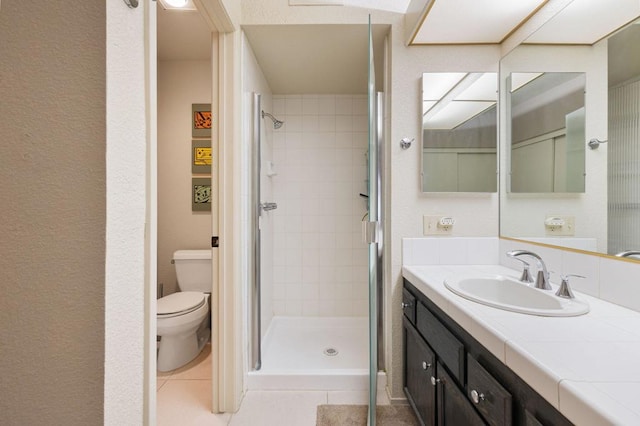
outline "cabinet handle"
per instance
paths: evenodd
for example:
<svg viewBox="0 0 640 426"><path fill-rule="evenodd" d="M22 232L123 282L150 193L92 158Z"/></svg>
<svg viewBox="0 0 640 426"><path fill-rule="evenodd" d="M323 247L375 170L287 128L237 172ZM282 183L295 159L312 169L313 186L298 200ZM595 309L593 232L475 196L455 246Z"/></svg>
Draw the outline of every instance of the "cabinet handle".
<svg viewBox="0 0 640 426"><path fill-rule="evenodd" d="M440 379L437 379L433 376L431 376L431 383L434 387L435 386L440 382Z"/></svg>
<svg viewBox="0 0 640 426"><path fill-rule="evenodd" d="M476 404L480 404L478 403L485 400L485 397L483 393L479 393L475 390L473 390L470 392L472 400Z"/></svg>
<svg viewBox="0 0 640 426"><path fill-rule="evenodd" d="M424 361L423 360L422 365L423 370L428 370L431 366L433 364L429 363L426 363L428 362Z"/></svg>
<svg viewBox="0 0 640 426"><path fill-rule="evenodd" d="M402 309L404 309L410 307L411 307L411 303L407 303L403 302L401 304Z"/></svg>

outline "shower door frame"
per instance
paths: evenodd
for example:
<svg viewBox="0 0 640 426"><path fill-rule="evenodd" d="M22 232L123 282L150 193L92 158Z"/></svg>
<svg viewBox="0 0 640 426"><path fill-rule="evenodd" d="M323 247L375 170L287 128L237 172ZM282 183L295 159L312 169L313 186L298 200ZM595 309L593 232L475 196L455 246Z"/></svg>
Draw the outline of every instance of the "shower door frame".
<svg viewBox="0 0 640 426"><path fill-rule="evenodd" d="M260 203L261 151L261 93L253 93L253 132L251 168L252 172L251 179L251 192L252 196L250 201L252 238L252 256L250 262L250 268L252 272L250 307L250 328L251 339L250 350L250 367L256 371L261 369L261 257L260 215L261 211Z"/></svg>
<svg viewBox="0 0 640 426"><path fill-rule="evenodd" d="M369 394L367 422L368 426L376 426L376 414L378 373L384 369L384 326L383 322L384 314L384 294L383 279L384 275L383 250L383 214L384 210L382 168L383 163L384 119L384 94L376 90L372 25L370 15L368 28L369 38L368 102L368 110L369 122L367 178L368 184L368 221L363 223L364 239L369 245Z"/></svg>

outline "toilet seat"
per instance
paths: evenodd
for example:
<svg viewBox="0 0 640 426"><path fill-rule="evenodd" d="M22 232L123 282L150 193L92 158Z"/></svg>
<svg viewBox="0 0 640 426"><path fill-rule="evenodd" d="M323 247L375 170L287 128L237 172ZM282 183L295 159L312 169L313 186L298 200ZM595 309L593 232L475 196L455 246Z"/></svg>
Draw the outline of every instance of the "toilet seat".
<svg viewBox="0 0 640 426"><path fill-rule="evenodd" d="M158 318L169 318L184 315L194 311L203 306L206 302L206 297L204 293L198 292L177 292L161 298L157 300L157 314Z"/></svg>

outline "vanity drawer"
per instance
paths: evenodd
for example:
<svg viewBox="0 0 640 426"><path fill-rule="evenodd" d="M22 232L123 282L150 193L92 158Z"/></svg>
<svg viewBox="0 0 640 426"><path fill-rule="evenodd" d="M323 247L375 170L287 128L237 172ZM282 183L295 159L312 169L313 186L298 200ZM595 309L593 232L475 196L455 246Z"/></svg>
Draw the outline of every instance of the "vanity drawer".
<svg viewBox="0 0 640 426"><path fill-rule="evenodd" d="M416 319L416 302L415 298L407 289L403 289L403 299L402 303L403 313L413 325L415 325Z"/></svg>
<svg viewBox="0 0 640 426"><path fill-rule="evenodd" d="M416 327L436 353L440 360L450 371L453 376L460 384L464 384L464 371L465 365L464 361L465 353L464 346L421 302L416 303Z"/></svg>
<svg viewBox="0 0 640 426"><path fill-rule="evenodd" d="M511 394L504 389L473 357L467 356L467 395L488 424L493 426L512 425L512 401Z"/></svg>

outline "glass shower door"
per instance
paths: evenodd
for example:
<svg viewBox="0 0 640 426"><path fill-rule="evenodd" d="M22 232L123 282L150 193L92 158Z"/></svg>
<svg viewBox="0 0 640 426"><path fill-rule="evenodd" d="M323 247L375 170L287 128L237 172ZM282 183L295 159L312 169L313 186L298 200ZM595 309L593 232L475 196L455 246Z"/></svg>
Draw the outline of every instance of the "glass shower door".
<svg viewBox="0 0 640 426"><path fill-rule="evenodd" d="M368 84L368 164L367 168L368 182L368 221L364 223L365 237L369 245L369 367L369 391L368 414L368 426L375 426L376 420L377 380L378 370L379 302L378 298L379 290L379 283L382 279L381 268L382 229L381 224L381 187L380 138L382 134L380 127L382 120L380 116L381 110L379 98L376 93L371 20L369 16L369 61Z"/></svg>

